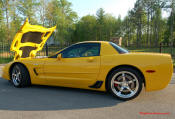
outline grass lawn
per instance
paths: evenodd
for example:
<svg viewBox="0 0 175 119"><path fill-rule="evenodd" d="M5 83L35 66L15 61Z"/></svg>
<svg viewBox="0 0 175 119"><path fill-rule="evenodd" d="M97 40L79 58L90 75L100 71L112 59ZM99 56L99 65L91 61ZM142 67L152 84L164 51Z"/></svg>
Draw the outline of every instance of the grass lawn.
<svg viewBox="0 0 175 119"><path fill-rule="evenodd" d="M8 63L9 62L13 60L13 58L0 58L0 64Z"/></svg>

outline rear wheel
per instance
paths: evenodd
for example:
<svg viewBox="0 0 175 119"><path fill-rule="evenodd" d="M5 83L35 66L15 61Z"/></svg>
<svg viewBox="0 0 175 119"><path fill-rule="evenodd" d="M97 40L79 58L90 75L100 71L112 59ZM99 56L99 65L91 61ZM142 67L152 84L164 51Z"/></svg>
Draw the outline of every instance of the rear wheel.
<svg viewBox="0 0 175 119"><path fill-rule="evenodd" d="M108 88L111 93L116 97L121 100L129 100L134 98L138 96L140 93L142 89L142 85L143 81L142 76L141 78L140 73L135 70L131 68L127 68L123 67L113 71L111 75L109 76L108 81Z"/></svg>
<svg viewBox="0 0 175 119"><path fill-rule="evenodd" d="M17 64L12 68L11 75L11 81L15 87L19 87L17 88L22 87L29 86L31 84L30 77L28 70L21 64Z"/></svg>

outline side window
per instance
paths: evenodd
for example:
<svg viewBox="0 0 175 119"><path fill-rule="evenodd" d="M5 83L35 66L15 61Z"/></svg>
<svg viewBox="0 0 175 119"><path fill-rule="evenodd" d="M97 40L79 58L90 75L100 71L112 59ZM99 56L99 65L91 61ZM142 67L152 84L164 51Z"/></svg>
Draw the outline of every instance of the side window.
<svg viewBox="0 0 175 119"><path fill-rule="evenodd" d="M84 50L85 48L80 46L79 43L78 45L74 45L71 47L62 52L62 57L65 58L71 58L80 57L80 52Z"/></svg>
<svg viewBox="0 0 175 119"><path fill-rule="evenodd" d="M95 44L87 46L86 45L86 50L81 53L81 57L85 57L98 56L100 55L100 47L97 45L93 45Z"/></svg>
<svg viewBox="0 0 175 119"><path fill-rule="evenodd" d="M69 58L84 57L99 56L100 54L100 43L80 43L82 44L78 44L71 46L72 47L66 49L66 50L62 52L62 57L65 58Z"/></svg>

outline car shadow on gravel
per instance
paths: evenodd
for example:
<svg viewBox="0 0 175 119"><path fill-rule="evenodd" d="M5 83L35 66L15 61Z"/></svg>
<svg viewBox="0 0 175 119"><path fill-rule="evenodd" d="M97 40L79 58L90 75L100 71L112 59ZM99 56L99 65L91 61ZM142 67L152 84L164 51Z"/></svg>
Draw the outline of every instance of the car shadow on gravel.
<svg viewBox="0 0 175 119"><path fill-rule="evenodd" d="M43 111L48 110L46 111L62 110L83 109L92 108L111 107L123 102L118 100L110 95L110 94L103 92L92 91L79 89L65 88L58 87L40 86L33 86L25 88L17 88L13 87L13 85L7 81L0 78L0 110L6 110L35 111Z"/></svg>

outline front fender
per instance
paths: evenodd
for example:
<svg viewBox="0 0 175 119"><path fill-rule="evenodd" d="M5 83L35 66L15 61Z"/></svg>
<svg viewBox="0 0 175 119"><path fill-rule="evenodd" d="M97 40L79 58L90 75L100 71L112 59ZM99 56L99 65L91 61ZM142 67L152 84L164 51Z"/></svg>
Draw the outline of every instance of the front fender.
<svg viewBox="0 0 175 119"><path fill-rule="evenodd" d="M9 72L11 65L15 62L11 62L7 64L3 67L2 72L2 78L8 80L10 80L10 72Z"/></svg>

